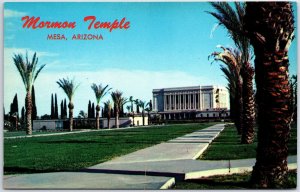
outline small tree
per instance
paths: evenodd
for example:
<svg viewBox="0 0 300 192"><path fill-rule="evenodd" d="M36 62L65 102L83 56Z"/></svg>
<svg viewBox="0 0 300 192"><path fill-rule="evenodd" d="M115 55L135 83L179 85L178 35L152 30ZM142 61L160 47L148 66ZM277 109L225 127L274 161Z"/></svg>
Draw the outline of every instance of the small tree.
<svg viewBox="0 0 300 192"><path fill-rule="evenodd" d="M122 96L123 93L117 90L117 91L111 93L112 98L114 102L115 110L115 122L116 128L119 128L119 115L121 107L123 107L123 106L127 101L127 99L123 97Z"/></svg>
<svg viewBox="0 0 300 192"><path fill-rule="evenodd" d="M66 99L64 99L64 118L67 118L67 108Z"/></svg>
<svg viewBox="0 0 300 192"><path fill-rule="evenodd" d="M57 119L58 119L58 109L57 100L57 96L55 92L55 97L54 110L54 118Z"/></svg>
<svg viewBox="0 0 300 192"><path fill-rule="evenodd" d="M37 70L38 58L35 52L32 59L30 63L27 53L26 54L26 59L24 60L23 56L20 54L16 55L16 53L13 58L15 66L17 67L18 71L20 74L26 90L25 106L26 110L26 133L29 135L33 134L32 133L32 119L31 121L32 113L32 98L31 93L32 87L40 72L45 66L45 65L40 66Z"/></svg>
<svg viewBox="0 0 300 192"><path fill-rule="evenodd" d="M112 89L107 87L109 86L107 85L104 87L102 87L102 84L96 85L97 84L92 84L91 87L95 94L96 99L97 103L96 108L96 128L99 129L100 127L100 118L99 114L100 108L100 102L103 97Z"/></svg>
<svg viewBox="0 0 300 192"><path fill-rule="evenodd" d="M54 107L54 103L53 94L51 94L51 119L54 119L55 114L54 116L54 109L55 111Z"/></svg>
<svg viewBox="0 0 300 192"><path fill-rule="evenodd" d="M91 101L89 99L88 108L88 118L91 118Z"/></svg>
<svg viewBox="0 0 300 192"><path fill-rule="evenodd" d="M110 128L110 122L111 114L112 110L111 112L112 108L112 104L110 100L109 100L105 102L104 101L105 109L107 110L104 110L108 113L106 114L107 120L107 126L109 130Z"/></svg>
<svg viewBox="0 0 300 192"><path fill-rule="evenodd" d="M135 126L135 122L134 124L135 121L134 120L135 114L134 116L133 104L135 103L135 99L134 101L133 96L131 96L129 97L129 101L131 104L131 110L133 121L133 126Z"/></svg>
<svg viewBox="0 0 300 192"><path fill-rule="evenodd" d="M60 109L61 119L65 118L63 117L64 115L63 100L62 99L60 106Z"/></svg>
<svg viewBox="0 0 300 192"><path fill-rule="evenodd" d="M75 92L79 85L76 85L73 78L73 80L66 79L62 78L64 79L59 79L57 82L58 85L63 89L67 96L69 100L69 106L68 104L69 112L69 123L70 121L69 130L72 131L73 129L73 108L74 110L73 97Z"/></svg>

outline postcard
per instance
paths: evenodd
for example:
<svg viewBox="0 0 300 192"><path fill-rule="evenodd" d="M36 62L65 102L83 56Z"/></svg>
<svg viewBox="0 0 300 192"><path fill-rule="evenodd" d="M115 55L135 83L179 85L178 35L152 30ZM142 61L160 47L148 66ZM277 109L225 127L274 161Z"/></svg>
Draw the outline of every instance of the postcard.
<svg viewBox="0 0 300 192"><path fill-rule="evenodd" d="M3 189L150 189L223 189L296 188L297 184L297 40L297 3L291 2L200 2L4 2L3 24L3 91L3 125L4 164Z"/></svg>

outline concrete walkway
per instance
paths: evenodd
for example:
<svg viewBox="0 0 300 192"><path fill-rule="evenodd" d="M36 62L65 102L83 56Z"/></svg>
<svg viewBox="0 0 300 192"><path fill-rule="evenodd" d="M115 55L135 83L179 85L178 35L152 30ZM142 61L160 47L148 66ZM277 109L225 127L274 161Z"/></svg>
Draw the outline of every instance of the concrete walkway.
<svg viewBox="0 0 300 192"><path fill-rule="evenodd" d="M35 174L28 174L16 176L4 176L3 184L5 189L167 189L173 185L175 181L214 175L219 174L223 174L242 173L246 171L251 171L256 159L235 160L229 161L205 161L193 160L201 155L207 147L213 140L224 128L224 124L218 124L166 142L119 157L107 162L74 172L43 173ZM288 159L290 169L297 169L297 159L295 155Z"/></svg>

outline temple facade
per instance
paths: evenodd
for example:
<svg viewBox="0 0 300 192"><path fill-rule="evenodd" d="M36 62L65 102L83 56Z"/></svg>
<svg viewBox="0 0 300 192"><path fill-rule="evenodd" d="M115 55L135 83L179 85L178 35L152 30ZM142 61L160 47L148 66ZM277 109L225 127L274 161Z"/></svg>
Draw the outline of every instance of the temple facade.
<svg viewBox="0 0 300 192"><path fill-rule="evenodd" d="M158 113L162 115L164 119L180 119L203 118L211 118L216 117L229 116L229 95L228 91L225 87L219 86L191 86L189 87L163 88L161 89L153 89L153 111Z"/></svg>

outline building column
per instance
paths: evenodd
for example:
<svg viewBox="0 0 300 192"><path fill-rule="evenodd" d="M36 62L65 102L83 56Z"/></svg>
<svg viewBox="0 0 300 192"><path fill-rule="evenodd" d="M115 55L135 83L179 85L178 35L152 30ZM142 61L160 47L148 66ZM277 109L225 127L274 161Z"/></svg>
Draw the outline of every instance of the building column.
<svg viewBox="0 0 300 192"><path fill-rule="evenodd" d="M191 94L188 94L188 109L191 109Z"/></svg>
<svg viewBox="0 0 300 192"><path fill-rule="evenodd" d="M181 93L179 91L179 97L178 95L179 99L179 104L178 102L179 106L179 110L181 110Z"/></svg>
<svg viewBox="0 0 300 192"><path fill-rule="evenodd" d="M164 111L168 110L167 109L167 97L168 96L164 95Z"/></svg>
<svg viewBox="0 0 300 192"><path fill-rule="evenodd" d="M196 97L196 93L192 94L194 95L194 109L197 109L197 104Z"/></svg>
<svg viewBox="0 0 300 192"><path fill-rule="evenodd" d="M170 94L171 102L170 110L172 110L174 103L173 96L174 95Z"/></svg>
<svg viewBox="0 0 300 192"><path fill-rule="evenodd" d="M184 97L182 96L183 94L181 92L180 97L180 107L181 111L183 108L183 98L182 100L181 102L181 97Z"/></svg>
<svg viewBox="0 0 300 192"><path fill-rule="evenodd" d="M176 94L175 92L173 96L174 100L174 110L176 110L176 105L177 107L176 102Z"/></svg>
<svg viewBox="0 0 300 192"><path fill-rule="evenodd" d="M185 101L186 97L185 99L185 93L183 93L182 107L182 109L186 110L185 109Z"/></svg>

